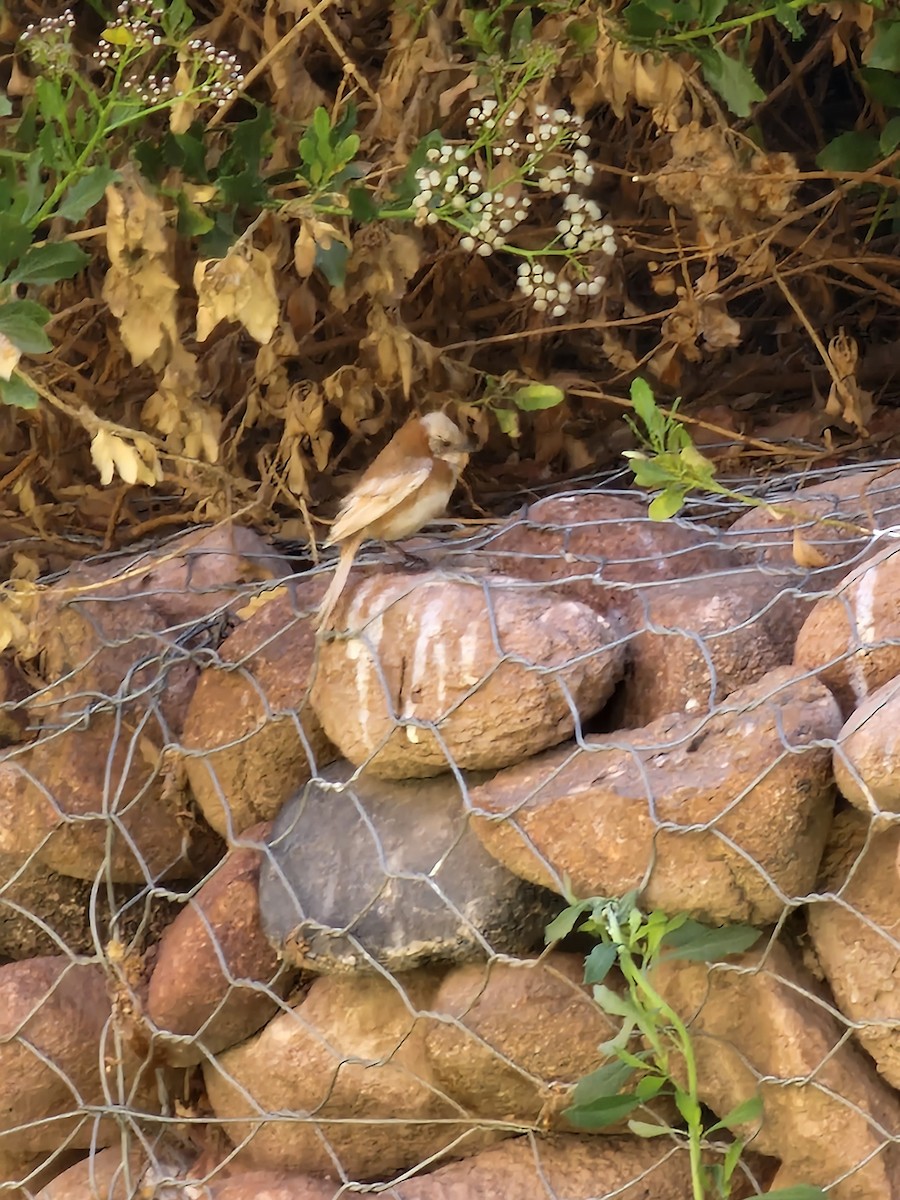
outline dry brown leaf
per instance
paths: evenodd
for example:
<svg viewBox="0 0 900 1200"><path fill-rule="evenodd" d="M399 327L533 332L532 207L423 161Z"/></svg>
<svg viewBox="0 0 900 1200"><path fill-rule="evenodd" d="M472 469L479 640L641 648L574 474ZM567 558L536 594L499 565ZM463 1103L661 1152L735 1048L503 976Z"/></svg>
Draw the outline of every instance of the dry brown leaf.
<svg viewBox="0 0 900 1200"><path fill-rule="evenodd" d="M828 353L837 378L833 378L825 406L825 413L831 417L837 417L851 425L864 437L868 434L867 426L875 411L874 399L871 392L860 387L856 377L859 354L857 342L842 331L829 342Z"/></svg>
<svg viewBox="0 0 900 1200"><path fill-rule="evenodd" d="M190 129L199 107L198 100L184 98L190 93L192 84L191 76L181 61L173 82L175 92L182 98L174 102L169 111L169 121L171 132L176 135L184 134ZM179 60L183 59L184 51L179 53Z"/></svg>
<svg viewBox="0 0 900 1200"><path fill-rule="evenodd" d="M270 602L277 599L286 594L288 588L281 583L275 587L256 594L242 607L235 612L236 617L242 621L246 621Z"/></svg>
<svg viewBox="0 0 900 1200"><path fill-rule="evenodd" d="M140 483L151 487L163 477L155 449L147 439L134 435L134 441L130 442L105 429L100 429L93 436L90 447L92 459L100 475L101 483L105 486L110 484L116 472L129 485Z"/></svg>
<svg viewBox="0 0 900 1200"><path fill-rule="evenodd" d="M829 560L812 544L804 539L800 531L796 529L793 534L792 545L792 556L796 565L806 568L816 568L828 565Z"/></svg>
<svg viewBox="0 0 900 1200"><path fill-rule="evenodd" d="M687 106L686 74L681 65L671 56L657 56L650 52L637 52L627 48L621 41L611 37L601 14L598 19L598 30L593 71L586 71L571 89L571 98L576 111L584 113L601 101L608 103L619 120L624 118L629 100L651 110L653 120L661 129L676 131L684 122Z"/></svg>
<svg viewBox="0 0 900 1200"><path fill-rule="evenodd" d="M168 268L169 246L165 217L160 200L146 190L140 177L133 168L125 168L122 182L106 188L107 210L106 235L110 267L103 284L103 297L118 320L121 337L135 365L150 361L164 353L170 341L177 340L176 301L178 286Z"/></svg>
<svg viewBox="0 0 900 1200"><path fill-rule="evenodd" d="M198 461L216 462L219 458L219 441L222 421L221 414L200 398L200 383L196 357L179 344L174 347L158 389L146 401L141 413L142 422L152 425L165 437L167 448L173 452Z"/></svg>
<svg viewBox="0 0 900 1200"><path fill-rule="evenodd" d="M198 294L197 339L204 342L221 321L238 321L256 341L263 345L269 342L278 324L279 306L272 264L267 254L261 249L240 242L235 244L222 260L201 260L194 268L194 284Z"/></svg>

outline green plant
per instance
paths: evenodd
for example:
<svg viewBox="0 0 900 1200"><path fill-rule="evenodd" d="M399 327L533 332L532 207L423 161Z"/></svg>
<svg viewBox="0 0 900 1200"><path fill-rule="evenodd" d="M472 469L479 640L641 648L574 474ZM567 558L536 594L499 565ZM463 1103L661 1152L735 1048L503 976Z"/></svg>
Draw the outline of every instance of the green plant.
<svg viewBox="0 0 900 1200"><path fill-rule="evenodd" d="M683 914L670 917L659 911L644 914L636 905L636 891L619 899L595 898L571 903L545 930L548 944L578 929L599 939L586 958L584 980L593 986L593 996L603 1010L623 1023L615 1037L601 1047L612 1060L580 1081L575 1087L572 1106L564 1113L575 1126L594 1130L620 1122L650 1100L671 1096L684 1122L684 1131L659 1123L628 1119L630 1131L642 1137L672 1136L686 1140L690 1159L693 1200L729 1197L745 1142L733 1131L760 1118L763 1105L758 1095L749 1098L722 1118L707 1123L699 1093L697 1062L689 1029L652 984L653 969L664 961L676 959L711 962L747 949L759 939L759 931L748 926L706 927ZM825 1200L825 1193L814 1187L792 1187L769 1193L780 1200ZM703 1159L711 1136L734 1135L717 1162ZM615 966L624 980L624 990L607 986L606 981ZM640 1037L641 1047L634 1049L635 1038Z"/></svg>
<svg viewBox="0 0 900 1200"><path fill-rule="evenodd" d="M62 227L80 222L102 198L129 153L133 130L161 111L177 108L186 113L203 103L225 104L238 92L243 78L235 58L188 34L193 18L185 0L174 0L165 6L126 0L102 33L89 70L84 67L72 39L76 19L71 9L54 18L45 17L24 32L19 44L37 74L33 94L17 118L10 120L11 135L0 154L0 401L34 408L37 393L16 371L21 354L41 354L52 348L45 329L51 313L31 298L16 298L17 288L39 288L76 275L88 263L88 256L74 241L44 239L41 234L51 221ZM11 118L13 105L2 95L0 116Z"/></svg>
<svg viewBox="0 0 900 1200"><path fill-rule="evenodd" d="M554 385L535 383L518 386L512 385L505 379L488 376L484 394L479 402L495 419L501 431L513 440L520 436L520 413L539 411L556 407L564 401L565 393Z"/></svg>

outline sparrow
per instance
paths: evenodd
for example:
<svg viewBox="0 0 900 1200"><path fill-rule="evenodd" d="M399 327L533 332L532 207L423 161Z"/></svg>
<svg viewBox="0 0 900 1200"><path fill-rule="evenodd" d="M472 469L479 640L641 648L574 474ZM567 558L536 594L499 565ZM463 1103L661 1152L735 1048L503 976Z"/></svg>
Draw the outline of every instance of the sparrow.
<svg viewBox="0 0 900 1200"><path fill-rule="evenodd" d="M345 585L358 548L368 538L391 542L412 536L426 524L444 513L470 452L475 446L450 418L438 411L408 420L374 460L342 503L325 545L340 545L340 555L335 573L319 608L317 629L326 628Z"/></svg>

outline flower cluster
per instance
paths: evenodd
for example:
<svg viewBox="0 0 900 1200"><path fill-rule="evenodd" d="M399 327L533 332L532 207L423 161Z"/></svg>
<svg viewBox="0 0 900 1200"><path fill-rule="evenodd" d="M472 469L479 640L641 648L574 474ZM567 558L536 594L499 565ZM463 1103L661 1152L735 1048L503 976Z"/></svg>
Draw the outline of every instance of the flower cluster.
<svg viewBox="0 0 900 1200"><path fill-rule="evenodd" d="M27 49L35 64L49 71L61 72L74 67L74 53L71 41L71 36L75 26L75 18L71 10L66 10L57 17L44 17L39 22L28 25L22 34L20 40L23 48Z"/></svg>
<svg viewBox="0 0 900 1200"><path fill-rule="evenodd" d="M599 206L574 189L589 186L595 172L588 155L590 139L578 117L566 110L537 106L528 132L522 132L525 112L518 104L504 109L490 97L471 109L465 122L470 143L458 146L447 143L427 151L426 164L416 172L418 192L413 201L417 225L447 223L461 231L460 248L486 257L501 249L523 258L518 270L518 289L531 299L535 309L556 318L564 315L575 298L600 295L607 278L593 270L584 257L615 256L617 245L613 228L604 222ZM563 211L556 224L556 236L539 252L517 246L510 236L527 218L538 197L561 197ZM559 260L553 267L538 260L543 257Z"/></svg>
<svg viewBox="0 0 900 1200"><path fill-rule="evenodd" d="M101 66L119 68L123 62L132 69L122 81L123 91L143 103L153 105L180 97L185 89L171 76L151 72L149 68L177 50L180 64L190 80L190 89L195 98L222 106L235 97L243 86L243 73L235 55L219 50L209 41L194 38L183 45L171 41L160 28L166 10L154 0L123 0L101 37L101 43L91 57ZM52 72L72 65L71 34L76 22L72 11L66 10L60 17L43 19L25 30L21 39L37 64ZM155 52L154 60L147 58Z"/></svg>

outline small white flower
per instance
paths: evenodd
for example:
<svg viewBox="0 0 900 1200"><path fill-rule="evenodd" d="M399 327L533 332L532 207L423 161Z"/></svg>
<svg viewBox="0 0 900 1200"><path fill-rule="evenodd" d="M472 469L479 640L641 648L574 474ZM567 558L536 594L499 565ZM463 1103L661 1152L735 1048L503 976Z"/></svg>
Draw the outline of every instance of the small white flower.
<svg viewBox="0 0 900 1200"><path fill-rule="evenodd" d="M426 157L427 161L434 163L438 161L440 157L440 151L434 147L427 150ZM417 177L424 173L421 169L415 173Z"/></svg>
<svg viewBox="0 0 900 1200"><path fill-rule="evenodd" d="M538 298L533 300L533 307L535 311L542 312L547 309L547 304L546 300L540 299Z"/></svg>
<svg viewBox="0 0 900 1200"><path fill-rule="evenodd" d="M614 256L617 251L617 244L614 238L606 238L601 246L603 253L609 256Z"/></svg>
<svg viewBox="0 0 900 1200"><path fill-rule="evenodd" d="M432 170L428 176L427 181L432 188L435 189L440 187L442 181L442 177L440 172L436 170Z"/></svg>
<svg viewBox="0 0 900 1200"><path fill-rule="evenodd" d="M483 257L488 257L493 253L493 249L491 245L483 243L477 249L478 254Z"/></svg>
<svg viewBox="0 0 900 1200"><path fill-rule="evenodd" d="M606 283L605 277L599 276L592 280L587 287L587 294L591 296L597 295L601 293Z"/></svg>
<svg viewBox="0 0 900 1200"><path fill-rule="evenodd" d="M468 252L475 250L475 240L470 236L466 235L461 238L460 243L460 248Z"/></svg>
<svg viewBox="0 0 900 1200"><path fill-rule="evenodd" d="M562 304L556 304L551 311L551 317L560 317L566 314L566 306Z"/></svg>
<svg viewBox="0 0 900 1200"><path fill-rule="evenodd" d="M464 147L459 147L455 149L454 155L455 159L459 162L464 161L467 156L467 151Z"/></svg>
<svg viewBox="0 0 900 1200"><path fill-rule="evenodd" d="M575 290L576 295L584 295L588 294L588 290L589 284L585 281L581 281L576 285Z"/></svg>
<svg viewBox="0 0 900 1200"><path fill-rule="evenodd" d="M426 220L428 224L436 224L439 218L437 213L433 211L429 211L426 216Z"/></svg>
<svg viewBox="0 0 900 1200"><path fill-rule="evenodd" d="M573 233L567 233L563 238L563 246L568 249L574 249L578 244L578 237Z"/></svg>

